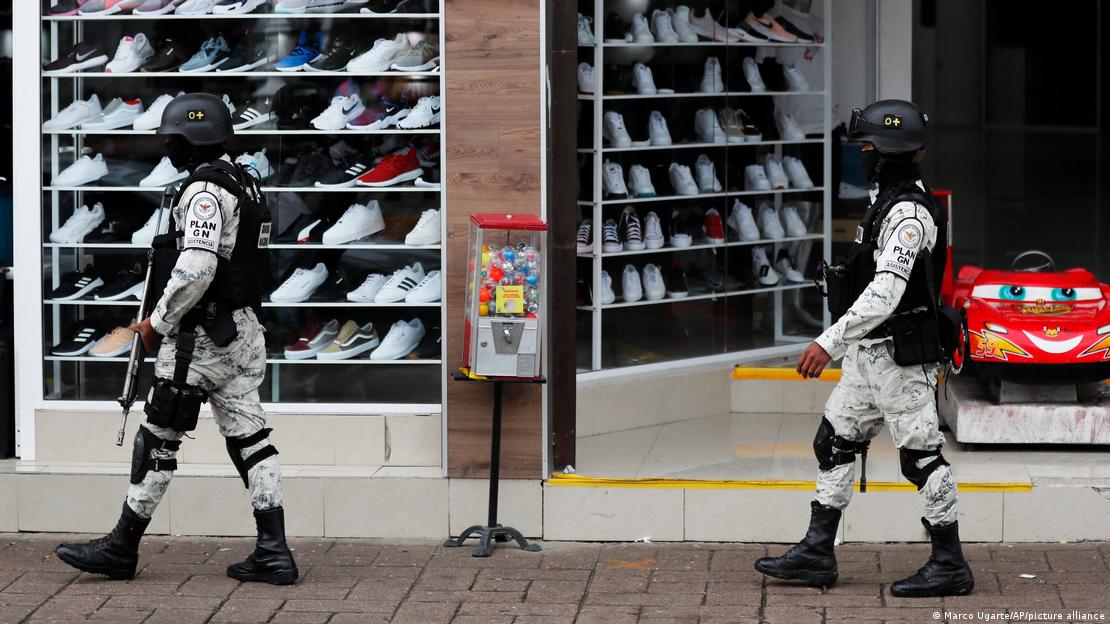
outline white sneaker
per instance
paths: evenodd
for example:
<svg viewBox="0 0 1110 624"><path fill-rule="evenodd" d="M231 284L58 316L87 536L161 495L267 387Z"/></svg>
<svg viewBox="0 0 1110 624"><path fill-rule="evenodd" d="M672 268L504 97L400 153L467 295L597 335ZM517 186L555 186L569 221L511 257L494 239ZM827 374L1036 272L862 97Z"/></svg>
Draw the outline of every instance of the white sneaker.
<svg viewBox="0 0 1110 624"><path fill-rule="evenodd" d="M140 33L134 36L126 36L121 39L118 45L113 59L105 67L105 72L112 73L128 73L135 72L149 59L154 55L155 52L144 33Z"/></svg>
<svg viewBox="0 0 1110 624"><path fill-rule="evenodd" d="M695 128L698 140L705 143L720 144L725 144L727 141L727 137L718 120L717 114L711 108L704 108L697 111L695 119Z"/></svg>
<svg viewBox="0 0 1110 624"><path fill-rule="evenodd" d="M642 63L635 63L633 70L633 83L639 95L655 95L658 91L654 82L652 70L647 66Z"/></svg>
<svg viewBox="0 0 1110 624"><path fill-rule="evenodd" d="M799 237L806 236L808 232L806 225L799 215L795 206L788 205L783 208L781 217L785 227L786 234L790 237Z"/></svg>
<svg viewBox="0 0 1110 624"><path fill-rule="evenodd" d="M349 122L362 115L366 109L360 97L356 92L348 96L339 96L332 98L330 105L311 121L311 125L320 131L336 131L345 129Z"/></svg>
<svg viewBox="0 0 1110 624"><path fill-rule="evenodd" d="M698 194L698 187L692 176L688 166L672 163L668 171L671 184L676 194L685 196Z"/></svg>
<svg viewBox="0 0 1110 624"><path fill-rule="evenodd" d="M442 292L442 284L441 271L436 270L427 273L422 281L408 292L405 298L405 302L410 303L432 303L440 301Z"/></svg>
<svg viewBox="0 0 1110 624"><path fill-rule="evenodd" d="M182 180L186 179L189 175L189 171L178 171L172 164L169 157L163 157L146 177L139 182L139 186L144 187L165 187Z"/></svg>
<svg viewBox="0 0 1110 624"><path fill-rule="evenodd" d="M773 268L767 257L763 247L757 246L752 248L752 262L753 276L761 286L773 286L779 283L780 279L779 276Z"/></svg>
<svg viewBox="0 0 1110 624"><path fill-rule="evenodd" d="M706 60L703 71L703 77L699 87L699 92L704 93L721 93L725 91L725 87L722 78L720 61L715 57L711 57Z"/></svg>
<svg viewBox="0 0 1110 624"><path fill-rule="evenodd" d="M628 190L625 183L622 166L620 164L605 159L603 166L603 193L606 195L615 195L623 197L628 197Z"/></svg>
<svg viewBox="0 0 1110 624"><path fill-rule="evenodd" d="M659 111L653 111L650 115L648 124L650 145L655 146L663 146L672 145L672 140L666 120Z"/></svg>
<svg viewBox="0 0 1110 624"><path fill-rule="evenodd" d="M348 72L361 74L372 73L379 73L388 71L395 62L408 54L411 50L411 44L407 34L402 32L397 34L393 40L382 38L377 39L370 50L352 59L345 68Z"/></svg>
<svg viewBox="0 0 1110 624"><path fill-rule="evenodd" d="M85 154L61 172L53 179L52 186L71 187L81 186L99 180L108 174L108 168L101 153L97 153L94 158Z"/></svg>
<svg viewBox="0 0 1110 624"><path fill-rule="evenodd" d="M633 42L641 44L647 44L654 43L655 39L650 30L647 18L639 14L633 15L632 26L632 30Z"/></svg>
<svg viewBox="0 0 1110 624"><path fill-rule="evenodd" d="M201 15L213 13L215 4L215 0L185 0L185 2L177 7L174 14L183 15Z"/></svg>
<svg viewBox="0 0 1110 624"><path fill-rule="evenodd" d="M639 273L632 264L627 264L623 270L622 281L622 297L624 301L629 303L638 301L643 298L643 290L641 280Z"/></svg>
<svg viewBox="0 0 1110 624"><path fill-rule="evenodd" d="M801 141L806 139L805 134L789 112L776 110L774 116L779 132L781 139L787 141Z"/></svg>
<svg viewBox="0 0 1110 624"><path fill-rule="evenodd" d="M619 229L617 224L613 219L608 219L603 223L602 236L602 249L604 253L615 253L623 251L624 247L619 235Z"/></svg>
<svg viewBox="0 0 1110 624"><path fill-rule="evenodd" d="M577 35L577 42L579 46L591 46L595 44L595 39L591 28L592 18L583 15L578 12Z"/></svg>
<svg viewBox="0 0 1110 624"><path fill-rule="evenodd" d="M430 209L424 211L421 215L420 219L410 232L406 235L405 244L411 246L440 244L441 240L441 217L438 209Z"/></svg>
<svg viewBox="0 0 1110 624"><path fill-rule="evenodd" d="M775 157L773 153L767 153L763 160L763 165L769 181L773 189L787 189L789 182L785 172L784 172L782 163Z"/></svg>
<svg viewBox="0 0 1110 624"><path fill-rule="evenodd" d="M395 124L399 129L420 129L429 127L440 123L440 110L441 100L439 96L425 96L420 99L415 107L412 108L411 112Z"/></svg>
<svg viewBox="0 0 1110 624"><path fill-rule="evenodd" d="M398 302L404 300L408 293L420 283L426 276L421 263L417 262L410 266L405 266L396 270L381 288L375 297L375 303L385 303Z"/></svg>
<svg viewBox="0 0 1110 624"><path fill-rule="evenodd" d="M629 185L633 197L640 198L655 197L656 193L648 169L639 165L631 165L629 172Z"/></svg>
<svg viewBox="0 0 1110 624"><path fill-rule="evenodd" d="M578 255L591 255L593 248L593 242L592 221L586 218L579 226L576 236L576 246Z"/></svg>
<svg viewBox="0 0 1110 624"><path fill-rule="evenodd" d="M701 154L696 161L695 168L698 190L702 193L718 193L722 191L722 186L717 176L714 164L706 154Z"/></svg>
<svg viewBox="0 0 1110 624"><path fill-rule="evenodd" d="M674 9L668 9L673 27L682 43L695 43L699 40L697 34L693 29L690 23L690 8L685 5L681 5Z"/></svg>
<svg viewBox="0 0 1110 624"><path fill-rule="evenodd" d="M605 113L603 121L603 138L609 141L613 147L622 148L631 147L632 143L631 139L626 129L622 115L614 111L610 111Z"/></svg>
<svg viewBox="0 0 1110 624"><path fill-rule="evenodd" d="M781 239L787 237L784 228L777 212L769 203L763 202L759 208L759 225L764 239L775 240Z"/></svg>
<svg viewBox="0 0 1110 624"><path fill-rule="evenodd" d="M98 96L94 94L87 100L76 100L67 106L54 117L43 123L43 132L56 132L73 128L86 123L98 120L102 111Z"/></svg>
<svg viewBox="0 0 1110 624"><path fill-rule="evenodd" d="M268 149L264 148L260 152L252 153L246 152L242 154L235 159L235 163L244 167L261 182L268 180L273 174L273 170L266 154Z"/></svg>
<svg viewBox="0 0 1110 624"><path fill-rule="evenodd" d="M770 182L762 165L758 164L754 164L745 166L745 191L767 191L771 190Z"/></svg>
<svg viewBox="0 0 1110 624"><path fill-rule="evenodd" d="M756 93L761 93L766 92L766 86L761 77L758 66L753 57L745 57L742 63L743 72L745 79L749 86L751 92Z"/></svg>
<svg viewBox="0 0 1110 624"><path fill-rule="evenodd" d="M578 88L580 93L593 94L594 92L594 84L593 69L591 65L583 62L578 65Z"/></svg>
<svg viewBox="0 0 1110 624"><path fill-rule="evenodd" d="M136 118L133 123L133 129L140 131L149 131L157 129L160 126L162 114L168 105L176 96L168 94L159 95L148 109ZM177 96L183 95L185 93L180 91Z"/></svg>
<svg viewBox="0 0 1110 624"><path fill-rule="evenodd" d="M105 218L105 212L102 203L97 202L91 210L87 205L83 205L74 211L62 226L50 233L49 238L52 243L81 243L85 237L99 226Z"/></svg>
<svg viewBox="0 0 1110 624"><path fill-rule="evenodd" d="M740 241L746 242L760 240L761 236L752 213L751 209L740 201L736 200L728 220L728 226L738 234Z"/></svg>
<svg viewBox="0 0 1110 624"><path fill-rule="evenodd" d="M419 319L414 319L408 322L398 320L392 327L377 349L371 352L370 360L397 360L410 354L419 344L425 334L425 328Z"/></svg>
<svg viewBox="0 0 1110 624"><path fill-rule="evenodd" d="M806 92L811 90L808 82L800 70L794 64L788 64L783 67L783 72L787 83L788 91L795 92Z"/></svg>
<svg viewBox="0 0 1110 624"><path fill-rule="evenodd" d="M814 184L810 178L803 164L799 159L787 155L783 160L786 175L788 176L790 183L794 188L805 189L813 188Z"/></svg>
<svg viewBox="0 0 1110 624"><path fill-rule="evenodd" d="M348 301L358 303L373 303L378 293L389 279L381 273L372 273L366 277L362 283L354 290L347 293L346 297Z"/></svg>
<svg viewBox="0 0 1110 624"><path fill-rule="evenodd" d="M665 241L660 219L654 211L648 212L644 220L644 242L647 249L658 249L664 247Z"/></svg>
<svg viewBox="0 0 1110 624"><path fill-rule="evenodd" d="M796 284L806 283L807 281L800 271L798 271L795 264L785 248L779 251L775 266L776 271L784 278L787 283Z"/></svg>
<svg viewBox="0 0 1110 624"><path fill-rule="evenodd" d="M654 264L648 264L644 266L642 283L644 295L648 301L655 301L663 299L666 294L666 289L663 277L660 268Z"/></svg>
<svg viewBox="0 0 1110 624"><path fill-rule="evenodd" d="M355 203L348 207L339 219L322 234L322 245L339 245L355 241L386 229L380 206L377 200L372 200L366 205Z"/></svg>
<svg viewBox="0 0 1110 624"><path fill-rule="evenodd" d="M270 295L271 301L277 303L296 303L306 301L322 285L326 282L329 274L327 267L322 263L318 263L312 270L300 267L296 268L292 275L274 291Z"/></svg>
<svg viewBox="0 0 1110 624"><path fill-rule="evenodd" d="M608 305L614 303L616 298L612 285L612 279L609 273L603 270L601 274L601 281L602 291L600 295L599 302L602 305Z"/></svg>
<svg viewBox="0 0 1110 624"><path fill-rule="evenodd" d="M148 247L152 244L153 240L156 235L164 234L168 232L172 218L172 212L168 209L156 209L140 229L132 233L131 243L139 246Z"/></svg>
<svg viewBox="0 0 1110 624"><path fill-rule="evenodd" d="M677 43L681 40L672 23L670 13L659 10L654 10L651 16L651 26L656 41L660 43Z"/></svg>
<svg viewBox="0 0 1110 624"><path fill-rule="evenodd" d="M717 22L708 8L704 8L702 16L699 16L691 12L689 22L693 31L699 36L709 40L730 43L735 43L740 39L726 27Z"/></svg>
<svg viewBox="0 0 1110 624"><path fill-rule="evenodd" d="M107 130L116 129L132 125L137 118L143 113L143 104L139 99L125 101L120 98L114 98L101 112L96 119L84 122L80 127L84 130Z"/></svg>

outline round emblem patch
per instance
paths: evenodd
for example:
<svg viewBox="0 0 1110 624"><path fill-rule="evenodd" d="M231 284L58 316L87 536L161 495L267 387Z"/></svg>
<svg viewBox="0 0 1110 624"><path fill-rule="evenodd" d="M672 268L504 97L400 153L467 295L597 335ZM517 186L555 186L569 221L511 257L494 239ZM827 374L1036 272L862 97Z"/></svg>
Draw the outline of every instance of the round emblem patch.
<svg viewBox="0 0 1110 624"><path fill-rule="evenodd" d="M207 192L201 192L194 196L191 202L191 212L197 218L203 220L209 220L213 218L219 209L218 201L215 196Z"/></svg>
<svg viewBox="0 0 1110 624"><path fill-rule="evenodd" d="M902 226L898 232L898 239L901 244L906 247L915 249L920 245L922 237L922 232L920 227L916 224L910 223Z"/></svg>

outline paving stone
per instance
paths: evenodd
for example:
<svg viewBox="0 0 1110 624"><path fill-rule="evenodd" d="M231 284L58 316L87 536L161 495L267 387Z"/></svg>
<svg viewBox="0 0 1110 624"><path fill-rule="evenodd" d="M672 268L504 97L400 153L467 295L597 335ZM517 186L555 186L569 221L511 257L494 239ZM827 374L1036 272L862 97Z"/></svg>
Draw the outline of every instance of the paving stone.
<svg viewBox="0 0 1110 624"><path fill-rule="evenodd" d="M270 620L271 624L325 624L332 618L333 614L329 612L314 612L304 611L300 612L286 611L280 611Z"/></svg>
<svg viewBox="0 0 1110 624"><path fill-rule="evenodd" d="M223 575L197 575L192 577L179 587L175 593L185 596L202 596L222 598L226 598L240 586L240 582Z"/></svg>
<svg viewBox="0 0 1110 624"><path fill-rule="evenodd" d="M215 614L210 621L214 623L259 623L269 621L274 614L282 604L282 600L270 599L230 599L224 603Z"/></svg>
<svg viewBox="0 0 1110 624"><path fill-rule="evenodd" d="M145 620L143 624L202 624L206 623L215 611L204 609L179 609L161 608L155 610L149 619Z"/></svg>

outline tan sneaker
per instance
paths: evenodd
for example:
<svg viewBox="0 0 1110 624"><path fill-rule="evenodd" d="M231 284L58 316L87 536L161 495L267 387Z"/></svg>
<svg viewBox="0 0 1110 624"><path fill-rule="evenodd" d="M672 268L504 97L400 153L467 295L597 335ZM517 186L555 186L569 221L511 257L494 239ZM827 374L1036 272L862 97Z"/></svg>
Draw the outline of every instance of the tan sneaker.
<svg viewBox="0 0 1110 624"><path fill-rule="evenodd" d="M371 321L360 327L356 322L349 320L342 327L334 341L321 351L316 357L321 360L342 360L352 358L363 354L379 345L380 341Z"/></svg>
<svg viewBox="0 0 1110 624"><path fill-rule="evenodd" d="M129 328L121 327L117 327L110 334L95 345L89 352L91 356L98 357L118 357L128 354L132 345L132 341L135 336L135 332Z"/></svg>

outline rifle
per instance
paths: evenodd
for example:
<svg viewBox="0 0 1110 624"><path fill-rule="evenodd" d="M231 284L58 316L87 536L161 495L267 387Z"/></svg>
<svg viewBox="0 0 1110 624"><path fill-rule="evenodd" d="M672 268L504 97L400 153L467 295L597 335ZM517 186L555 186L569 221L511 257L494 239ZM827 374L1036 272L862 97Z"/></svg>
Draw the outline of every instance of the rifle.
<svg viewBox="0 0 1110 624"><path fill-rule="evenodd" d="M139 374L144 358L143 345L141 337L137 331L133 337L122 394L117 400L123 410L119 429L116 440L116 446L122 446L128 417L131 408L137 398L139 385ZM136 323L140 323L147 315L147 309L150 304L149 297L154 257L154 250L153 245L146 253L147 264L143 292L136 319ZM160 233L163 214L171 207L172 201L177 191L177 187L171 185L165 189L162 200L156 216L155 237Z"/></svg>

